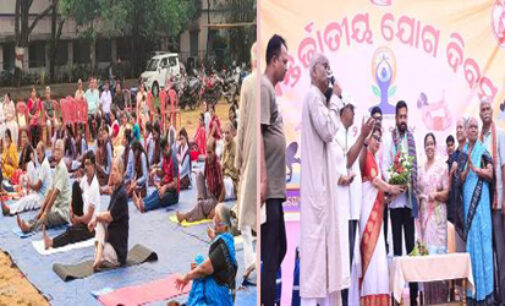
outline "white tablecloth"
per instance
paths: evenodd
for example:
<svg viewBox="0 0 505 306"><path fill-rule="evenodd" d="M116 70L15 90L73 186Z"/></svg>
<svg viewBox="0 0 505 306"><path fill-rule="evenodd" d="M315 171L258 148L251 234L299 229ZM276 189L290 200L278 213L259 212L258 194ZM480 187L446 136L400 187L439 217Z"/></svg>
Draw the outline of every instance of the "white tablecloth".
<svg viewBox="0 0 505 306"><path fill-rule="evenodd" d="M406 282L427 282L456 279L467 279L467 288L474 292L474 283L470 258L469 253L448 253L450 254L422 256L410 256L394 257L390 269L390 287L393 292L394 298L397 302L401 303L401 296L402 292L405 287Z"/></svg>

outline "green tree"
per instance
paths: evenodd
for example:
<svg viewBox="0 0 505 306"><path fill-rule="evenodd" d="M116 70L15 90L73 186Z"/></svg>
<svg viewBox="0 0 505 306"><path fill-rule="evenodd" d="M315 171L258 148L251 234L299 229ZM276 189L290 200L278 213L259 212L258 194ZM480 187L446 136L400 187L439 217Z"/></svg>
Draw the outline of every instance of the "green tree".
<svg viewBox="0 0 505 306"><path fill-rule="evenodd" d="M233 27L229 28L229 42L242 42L240 43L228 43L229 48L228 53L230 56L232 61L236 61L238 65L242 62L249 63L250 59L250 49L253 43L256 39L256 24L243 26ZM226 23L256 23L256 0L224 0L219 2L218 7L224 11L226 16Z"/></svg>
<svg viewBox="0 0 505 306"><path fill-rule="evenodd" d="M135 76L145 69L144 65L147 59L148 52L161 47L161 38L168 38L169 46L173 50L178 49L178 38L180 34L187 26L190 20L198 13L196 0L129 0L136 4L131 6L132 10L128 15L131 22L129 23L125 34L131 34L132 40L132 50L137 51L131 53L132 56L131 61L133 65Z"/></svg>
<svg viewBox="0 0 505 306"><path fill-rule="evenodd" d="M33 0L16 0L15 9L15 38L16 46L15 50L16 58L20 58L23 63L24 50L28 45L29 37L31 33L39 21L50 13L54 6L54 3L51 3L45 10L38 14L37 13L30 25L29 21L30 9L33 3ZM22 67L15 67L15 75L17 86L20 86L22 77Z"/></svg>
<svg viewBox="0 0 505 306"><path fill-rule="evenodd" d="M131 8L132 1L128 0L117 1L111 0L60 0L60 10L64 18L73 18L77 26L77 30L83 38L87 39L90 43L91 74L94 74L96 66L96 41L99 35L108 38L122 33L122 29L126 26L127 19L127 15Z"/></svg>
<svg viewBox="0 0 505 306"><path fill-rule="evenodd" d="M196 0L89 0L85 1L79 0L60 0L62 14L75 19L82 36L90 40L90 56L93 71L96 64L95 43L98 35L106 37L119 36L130 37L130 62L133 66L135 76L143 69L146 58L148 52L160 46L160 38L168 38L171 46L176 46L178 37L189 21L196 14Z"/></svg>

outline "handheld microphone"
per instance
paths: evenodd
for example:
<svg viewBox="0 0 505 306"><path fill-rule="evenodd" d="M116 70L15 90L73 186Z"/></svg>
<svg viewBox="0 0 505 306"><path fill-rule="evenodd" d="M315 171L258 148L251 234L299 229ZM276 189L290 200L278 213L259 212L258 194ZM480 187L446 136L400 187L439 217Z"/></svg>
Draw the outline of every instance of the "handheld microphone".
<svg viewBox="0 0 505 306"><path fill-rule="evenodd" d="M329 86L325 93L325 95L327 102L331 99L332 94L333 90L333 86L335 82L335 79L333 75L329 78Z"/></svg>

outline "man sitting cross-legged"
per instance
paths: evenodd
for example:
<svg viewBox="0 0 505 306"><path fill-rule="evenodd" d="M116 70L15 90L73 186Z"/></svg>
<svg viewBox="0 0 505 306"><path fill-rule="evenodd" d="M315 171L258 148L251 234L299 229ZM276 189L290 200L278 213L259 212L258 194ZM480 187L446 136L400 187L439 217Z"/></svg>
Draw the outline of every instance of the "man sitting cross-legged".
<svg viewBox="0 0 505 306"><path fill-rule="evenodd" d="M66 224L68 223L68 205L71 196L68 170L62 157L63 155L64 145L63 140L59 139L56 143L54 153L55 159L57 163L54 173L51 188L48 192L39 212L34 219L30 220L27 222L17 216L17 222L19 227L24 233L41 230L44 224L48 228Z"/></svg>
<svg viewBox="0 0 505 306"><path fill-rule="evenodd" d="M215 152L216 146L215 142L212 138L207 145L207 156L205 160L205 169L203 173L199 172L196 177L197 195L197 202L191 211L184 213L176 212L177 218L179 222L186 220L190 222L198 221L207 218L213 218L216 205L224 200L225 193L221 166Z"/></svg>
<svg viewBox="0 0 505 306"><path fill-rule="evenodd" d="M72 225L62 234L52 239L47 235L44 227L43 234L45 249L62 247L68 244L74 243L86 240L94 237L94 232L88 230L88 224L99 210L100 202L99 183L95 171L95 154L90 150L83 156L83 163L85 175L80 180L73 183L72 190L72 198L69 204L69 212L70 220Z"/></svg>

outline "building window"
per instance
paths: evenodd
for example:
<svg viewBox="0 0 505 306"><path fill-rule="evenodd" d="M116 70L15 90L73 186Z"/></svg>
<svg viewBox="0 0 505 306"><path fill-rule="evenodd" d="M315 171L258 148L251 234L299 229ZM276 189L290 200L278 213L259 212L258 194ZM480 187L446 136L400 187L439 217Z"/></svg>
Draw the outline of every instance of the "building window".
<svg viewBox="0 0 505 306"><path fill-rule="evenodd" d="M110 62L112 61L111 52L111 41L109 40L102 39L98 39L96 43L96 56L97 62Z"/></svg>
<svg viewBox="0 0 505 306"><path fill-rule="evenodd" d="M90 63L90 45L89 41L83 40L75 40L73 43L73 55L74 63L79 64L86 64Z"/></svg>
<svg viewBox="0 0 505 306"><path fill-rule="evenodd" d="M68 41L60 41L57 43L56 50L56 65L61 66L66 65L68 61Z"/></svg>
<svg viewBox="0 0 505 306"><path fill-rule="evenodd" d="M45 66L46 50L46 42L42 41L37 41L39 42L34 42L29 45L29 68L34 68L43 67Z"/></svg>
<svg viewBox="0 0 505 306"><path fill-rule="evenodd" d="M190 55L193 56L198 56L199 35L199 31L197 30L195 30L190 32Z"/></svg>
<svg viewBox="0 0 505 306"><path fill-rule="evenodd" d="M5 44L1 47L3 47L3 61L2 66L4 70L12 70L14 69L15 57L14 45L12 44Z"/></svg>

